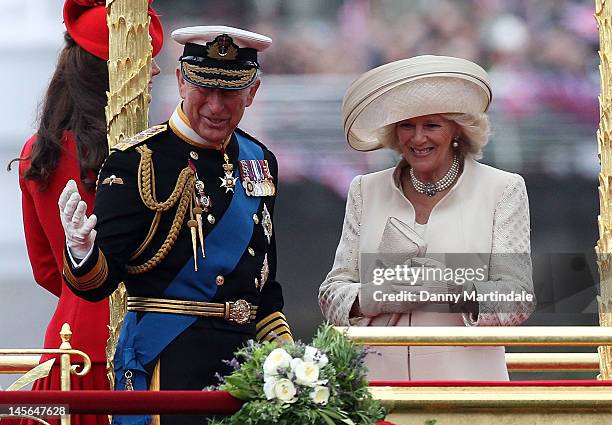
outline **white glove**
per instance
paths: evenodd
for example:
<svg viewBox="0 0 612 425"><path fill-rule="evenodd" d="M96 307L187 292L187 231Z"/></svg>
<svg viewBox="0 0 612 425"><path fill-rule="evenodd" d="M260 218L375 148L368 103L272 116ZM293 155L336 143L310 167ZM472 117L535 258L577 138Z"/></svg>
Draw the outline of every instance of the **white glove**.
<svg viewBox="0 0 612 425"><path fill-rule="evenodd" d="M423 257L416 257L412 259L412 266L416 268L422 268L421 274L417 281L416 285L420 285L422 291L425 291L433 296L432 299L436 299L436 295L460 293L463 287L454 283L454 282L445 280L445 275L446 266L441 262L431 258Z"/></svg>
<svg viewBox="0 0 612 425"><path fill-rule="evenodd" d="M362 284L359 295L359 308L362 314L367 317L373 317L383 313L395 313L400 314L407 313L428 304L453 304L461 302L462 296L457 299L445 296L448 294L462 294L463 286L444 280L444 264L431 258L415 257L408 261L410 266L396 266L395 270L399 270L399 274L392 279L382 282Z"/></svg>
<svg viewBox="0 0 612 425"><path fill-rule="evenodd" d="M428 258L416 257L412 259L412 265L425 268L421 279L417 279L416 285L423 291L423 298L428 298L430 303L439 304L449 304L452 312L471 311L478 308L477 304L467 300L467 295L474 291L474 284L470 281L466 281L461 283L457 283L451 280L446 280L445 271L447 270L444 264L438 261Z"/></svg>
<svg viewBox="0 0 612 425"><path fill-rule="evenodd" d="M380 314L387 313L396 313L400 314L407 313L420 307L427 303L421 299L420 294L424 289L422 285L423 283L415 271L421 272L420 267L428 267L428 265L414 264L412 268L409 260L409 264L403 265L399 265L391 269L399 272L390 279L389 276L382 277L383 281L381 283L381 276L375 274L373 282L361 285L358 297L359 301L359 309L364 316L369 317L374 317ZM429 267L436 267L433 264Z"/></svg>
<svg viewBox="0 0 612 425"><path fill-rule="evenodd" d="M97 220L96 216L92 214L89 218L86 215L87 204L81 200L75 180L69 180L61 194L58 202L60 217L65 234L66 243L71 255L76 259L84 259L91 250L93 246L96 234L95 227Z"/></svg>

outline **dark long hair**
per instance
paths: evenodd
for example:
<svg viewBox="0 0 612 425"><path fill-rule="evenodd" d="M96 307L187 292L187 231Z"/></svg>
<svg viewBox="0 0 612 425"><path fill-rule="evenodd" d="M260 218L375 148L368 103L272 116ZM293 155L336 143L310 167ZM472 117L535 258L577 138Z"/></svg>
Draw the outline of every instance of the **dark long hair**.
<svg viewBox="0 0 612 425"><path fill-rule="evenodd" d="M61 141L65 131L70 131L76 141L80 170L80 179L87 188L91 190L95 187L95 176L108 154L106 130L105 107L107 103L106 93L109 88L108 72L106 62L82 49L66 31L64 38L66 43L60 54L54 75L51 80L42 104L37 135L30 157L31 165L24 175L25 179L38 180L42 191L46 188L50 177L56 168L63 147Z"/></svg>

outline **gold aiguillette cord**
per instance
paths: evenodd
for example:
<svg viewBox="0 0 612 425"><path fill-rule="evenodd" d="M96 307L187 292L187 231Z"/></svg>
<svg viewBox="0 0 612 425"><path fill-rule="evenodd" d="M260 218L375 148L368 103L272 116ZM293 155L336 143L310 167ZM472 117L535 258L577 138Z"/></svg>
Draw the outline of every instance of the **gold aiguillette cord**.
<svg viewBox="0 0 612 425"><path fill-rule="evenodd" d="M194 171L195 179L195 189L191 202L190 215L190 219L188 223L191 233L195 267L195 271L197 271L197 239L199 239L202 253L202 258L206 258L205 251L204 235L202 214L206 211L207 212L211 206L210 197L205 194L204 189L204 182L199 179L195 165L190 159L189 162L189 166ZM197 229L197 237L196 234L196 227Z"/></svg>

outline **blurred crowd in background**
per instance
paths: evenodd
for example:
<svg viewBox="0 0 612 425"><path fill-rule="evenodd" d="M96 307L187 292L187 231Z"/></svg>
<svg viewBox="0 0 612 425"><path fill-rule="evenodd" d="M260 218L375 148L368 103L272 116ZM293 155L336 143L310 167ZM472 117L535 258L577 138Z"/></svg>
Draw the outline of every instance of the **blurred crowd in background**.
<svg viewBox="0 0 612 425"><path fill-rule="evenodd" d="M497 108L519 117L536 112L543 106L576 114L588 124L595 125L597 121L598 59L597 54L598 36L594 13L595 2L590 0L336 0L293 2L275 0L226 2L222 1L182 1L180 6L169 0L156 0L156 7L165 13L169 28L195 22L214 23L221 19L227 23L270 35L275 44L263 57L263 68L267 74L358 74L381 64L415 55L432 53L457 56L476 61L490 72L494 83ZM176 54L180 51L177 45L173 47Z"/></svg>
<svg viewBox="0 0 612 425"><path fill-rule="evenodd" d="M343 145L340 124L340 106L344 89L360 73L387 62L420 54L454 55L475 61L489 71L493 84L494 100L490 111L494 130L491 144L485 151L485 160L497 166L519 172L594 177L598 169L594 136L598 121L598 36L592 0L313 0L306 1L256 0L229 1L219 0L187 0L183 1L155 0L155 6L162 15L168 30L182 26L200 24L227 24L260 32L274 38L273 46L262 55L264 81L254 113L247 114L247 124L279 154L281 161L281 173L288 182L311 176L343 194L353 175L389 166L396 159L388 153L355 154ZM162 68L168 76L172 73L181 50L177 43L167 43L160 58ZM153 104L153 117L161 120L175 105L162 103ZM314 160L317 170L311 168Z"/></svg>

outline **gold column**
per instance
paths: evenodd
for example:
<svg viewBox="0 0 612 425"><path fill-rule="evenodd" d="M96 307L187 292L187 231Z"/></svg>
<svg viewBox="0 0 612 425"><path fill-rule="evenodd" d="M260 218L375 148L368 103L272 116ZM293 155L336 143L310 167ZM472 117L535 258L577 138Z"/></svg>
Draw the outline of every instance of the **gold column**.
<svg viewBox="0 0 612 425"><path fill-rule="evenodd" d="M600 326L612 326L612 266L610 254L612 247L612 75L610 59L612 61L612 4L610 0L596 0L595 16L599 30L600 44L600 76L601 92L599 97L600 111L600 125L597 133L598 149L601 166L599 178L600 215L598 217L599 239L595 248L598 258L600 281L600 297L598 297ZM610 346L598 347L600 358L600 371L602 379L611 379L612 369L612 350Z"/></svg>
<svg viewBox="0 0 612 425"><path fill-rule="evenodd" d="M108 103L106 109L108 140L109 148L125 138L133 136L148 127L148 104L149 100L148 85L150 78L152 51L149 32L148 0L106 0L107 14L107 21L109 29L109 84ZM113 359L126 307L125 289L122 283L116 292L110 296L110 310L109 339L107 345L107 363L109 380L114 387Z"/></svg>

